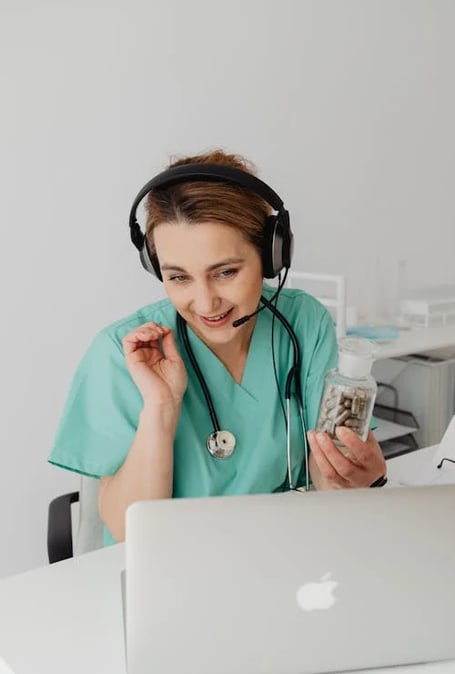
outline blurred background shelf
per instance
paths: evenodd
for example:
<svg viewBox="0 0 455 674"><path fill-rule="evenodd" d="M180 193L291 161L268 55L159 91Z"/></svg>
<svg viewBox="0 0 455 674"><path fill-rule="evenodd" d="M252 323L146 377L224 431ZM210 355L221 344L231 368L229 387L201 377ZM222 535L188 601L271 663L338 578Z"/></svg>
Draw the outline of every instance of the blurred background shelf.
<svg viewBox="0 0 455 674"><path fill-rule="evenodd" d="M418 431L419 427L417 421L412 413L398 408L394 406L388 406L377 402L374 407L373 414L377 423L377 427L374 433L385 457L389 458L403 454L419 448L414 434ZM378 382L378 391L380 392L382 387ZM396 392L392 391L395 399L397 396Z"/></svg>

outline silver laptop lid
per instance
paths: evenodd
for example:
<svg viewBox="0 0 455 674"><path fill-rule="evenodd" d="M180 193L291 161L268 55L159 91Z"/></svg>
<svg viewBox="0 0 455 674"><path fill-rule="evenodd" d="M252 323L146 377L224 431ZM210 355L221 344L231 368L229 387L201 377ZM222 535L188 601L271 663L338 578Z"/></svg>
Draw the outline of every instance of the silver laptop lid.
<svg viewBox="0 0 455 674"><path fill-rule="evenodd" d="M305 674L419 662L455 657L455 485L449 486L319 492L138 502L128 509L126 544L128 674L180 674L185 671L200 674Z"/></svg>

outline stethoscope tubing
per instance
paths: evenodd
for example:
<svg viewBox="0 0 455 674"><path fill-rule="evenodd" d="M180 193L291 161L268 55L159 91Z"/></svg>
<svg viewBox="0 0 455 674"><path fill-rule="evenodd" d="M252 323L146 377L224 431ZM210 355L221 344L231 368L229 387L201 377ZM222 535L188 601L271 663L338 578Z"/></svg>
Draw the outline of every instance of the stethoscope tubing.
<svg viewBox="0 0 455 674"><path fill-rule="evenodd" d="M214 431L219 432L220 430L220 426L214 407L208 388L196 359L189 340L186 322L180 314L177 314L177 323L178 329L182 337L185 349L196 374L204 395L211 419Z"/></svg>
<svg viewBox="0 0 455 674"><path fill-rule="evenodd" d="M268 300L263 296L259 299L277 318L289 334L293 348L293 364L287 375L285 388L286 414L287 475L290 490L295 489L292 473L291 423L291 406L290 402L292 382L294 380L295 395L297 402L304 443L305 469L305 488L309 490L309 453L304 421L303 400L300 377L301 369L301 363L300 350L297 338L292 327L282 313ZM177 326L182 338L185 349L200 384L207 406L215 433L220 431L220 426L208 388L195 356L189 340L186 322L181 315L177 313Z"/></svg>

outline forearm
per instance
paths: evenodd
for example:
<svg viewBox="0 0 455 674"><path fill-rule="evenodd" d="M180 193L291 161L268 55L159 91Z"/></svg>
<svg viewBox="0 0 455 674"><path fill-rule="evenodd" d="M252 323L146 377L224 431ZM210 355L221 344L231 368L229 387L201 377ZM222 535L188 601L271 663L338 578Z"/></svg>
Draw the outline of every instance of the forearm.
<svg viewBox="0 0 455 674"><path fill-rule="evenodd" d="M144 407L140 415L138 427L135 437L125 461L114 476L101 478L99 501L99 509L101 517L117 542L123 541L125 537L125 516L128 506L135 501L172 497L173 469L173 445L180 409Z"/></svg>

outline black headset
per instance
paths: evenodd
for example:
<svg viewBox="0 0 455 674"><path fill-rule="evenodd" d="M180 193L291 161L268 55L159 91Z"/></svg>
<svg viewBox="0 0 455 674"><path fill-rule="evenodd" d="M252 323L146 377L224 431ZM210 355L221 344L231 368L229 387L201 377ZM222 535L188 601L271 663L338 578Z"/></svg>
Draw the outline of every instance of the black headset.
<svg viewBox="0 0 455 674"><path fill-rule="evenodd" d="M129 219L130 234L133 244L139 251L142 266L149 272L157 276L158 280L163 281L158 259L156 255L150 252L145 234L141 229L137 219L137 207L148 193L163 190L180 183L196 181L213 182L224 182L240 186L250 190L263 199L277 212L265 217L262 245L262 252L263 274L265 278L275 278L284 268L288 269L291 263L293 251L293 236L290 226L289 213L284 207L283 201L273 189L260 179L242 170L236 168L214 164L203 164L193 163L167 169L150 180L140 191L136 197L131 208Z"/></svg>

